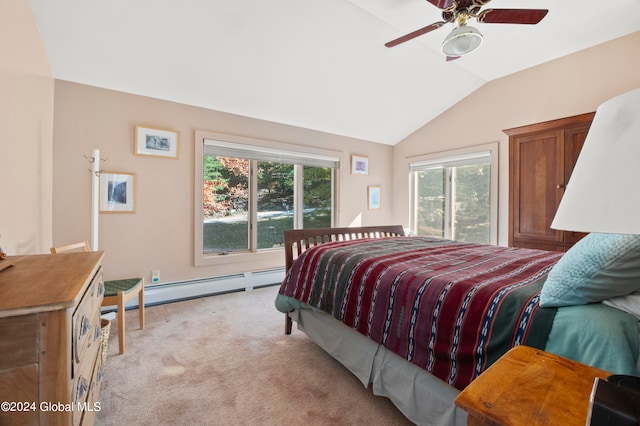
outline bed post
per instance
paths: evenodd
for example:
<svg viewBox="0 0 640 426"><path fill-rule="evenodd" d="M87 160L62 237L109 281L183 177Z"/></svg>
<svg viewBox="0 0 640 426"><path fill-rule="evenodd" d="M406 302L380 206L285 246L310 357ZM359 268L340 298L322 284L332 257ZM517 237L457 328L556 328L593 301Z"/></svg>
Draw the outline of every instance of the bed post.
<svg viewBox="0 0 640 426"><path fill-rule="evenodd" d="M293 243L289 241L287 236L287 232L285 230L284 234L285 246L285 273L287 273L291 267L293 262ZM290 316L290 312L285 313L285 335L290 335L292 331L292 320Z"/></svg>
<svg viewBox="0 0 640 426"><path fill-rule="evenodd" d="M290 316L290 313L286 313L285 316L285 335L290 335L292 331L292 320Z"/></svg>

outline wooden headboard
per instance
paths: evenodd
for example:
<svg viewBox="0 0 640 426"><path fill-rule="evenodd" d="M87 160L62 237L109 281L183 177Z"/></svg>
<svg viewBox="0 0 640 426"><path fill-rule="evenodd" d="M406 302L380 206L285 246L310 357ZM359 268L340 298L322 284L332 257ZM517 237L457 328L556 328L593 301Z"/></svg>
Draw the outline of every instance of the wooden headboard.
<svg viewBox="0 0 640 426"><path fill-rule="evenodd" d="M377 238L393 236L405 236L402 225L385 225L383 226L349 227L331 228L319 228L288 230L283 230L285 251L286 271L290 269L294 260L304 251L309 248L326 243L334 241L340 241L353 240L365 238Z"/></svg>
<svg viewBox="0 0 640 426"><path fill-rule="evenodd" d="M400 225L385 225L383 226L351 227L331 228L318 228L287 230L283 231L285 251L286 271L289 271L295 259L304 251L311 247L334 241L339 241L354 240L366 238L378 238L394 236L404 236L404 228ZM285 313L285 334L291 334L292 326L292 321L290 315Z"/></svg>

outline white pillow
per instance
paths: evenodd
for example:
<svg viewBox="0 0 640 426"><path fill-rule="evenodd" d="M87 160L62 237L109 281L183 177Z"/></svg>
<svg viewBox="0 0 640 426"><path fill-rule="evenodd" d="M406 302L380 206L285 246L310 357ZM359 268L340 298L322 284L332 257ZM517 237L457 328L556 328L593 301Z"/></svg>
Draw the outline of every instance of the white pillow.
<svg viewBox="0 0 640 426"><path fill-rule="evenodd" d="M631 314L640 320L640 290L631 293L623 296L620 296L604 300L600 303L611 306Z"/></svg>

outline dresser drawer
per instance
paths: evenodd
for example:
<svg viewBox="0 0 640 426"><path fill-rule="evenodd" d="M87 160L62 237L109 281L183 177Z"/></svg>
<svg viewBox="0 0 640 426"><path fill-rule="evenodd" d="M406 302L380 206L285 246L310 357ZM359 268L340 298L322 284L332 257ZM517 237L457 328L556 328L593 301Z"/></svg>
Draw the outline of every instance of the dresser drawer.
<svg viewBox="0 0 640 426"><path fill-rule="evenodd" d="M72 398L74 410L73 411L73 425L86 424L93 424L93 412L101 408L97 405L103 374L101 351L101 345L99 341L96 346L99 350L95 352L89 351L78 366L76 376L73 380L72 390L73 392Z"/></svg>
<svg viewBox="0 0 640 426"><path fill-rule="evenodd" d="M100 334L101 330L98 325L97 329L93 328L86 340L90 342L83 354L79 362L73 362L74 370L71 389L72 391L71 399L76 405L85 403L87 399L91 385L93 374L97 359L101 357L101 341ZM100 312L95 310L95 315L91 320L91 324L100 324Z"/></svg>
<svg viewBox="0 0 640 426"><path fill-rule="evenodd" d="M76 376L73 380L73 384L72 389L73 393L72 398L74 410L73 411L73 425L86 424L93 424L93 421L87 422L87 419L93 419L92 412L100 408L97 404L99 394L103 375L101 351L99 349L94 355L91 351L89 354L93 357L85 357L78 367ZM99 341L97 347L101 347Z"/></svg>
<svg viewBox="0 0 640 426"><path fill-rule="evenodd" d="M103 299L104 291L104 285L102 273L101 267L96 274L73 315L72 322L73 347L72 351L73 365L76 366L86 357L94 358L88 353L95 353L100 345L100 333L101 329L100 318L100 307Z"/></svg>
<svg viewBox="0 0 640 426"><path fill-rule="evenodd" d="M85 403L82 407L82 415L81 424L86 425L92 425L94 422L96 413L101 410L99 398L103 377L104 375L102 361L102 357L98 354L93 372L92 378Z"/></svg>

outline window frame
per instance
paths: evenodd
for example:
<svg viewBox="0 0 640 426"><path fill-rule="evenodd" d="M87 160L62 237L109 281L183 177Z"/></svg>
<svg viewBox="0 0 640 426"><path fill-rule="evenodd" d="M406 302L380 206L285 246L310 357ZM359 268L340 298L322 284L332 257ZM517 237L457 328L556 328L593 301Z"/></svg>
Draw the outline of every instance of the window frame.
<svg viewBox="0 0 640 426"><path fill-rule="evenodd" d="M324 161L333 161L335 165L332 175L333 182L332 189L332 215L331 222L333 227L339 210L337 192L339 185L339 172L341 152L273 141L239 136L207 131L195 130L194 203L194 266L211 266L236 263L251 262L252 265L282 261L282 254L283 248L257 249L257 225L254 232L250 231L250 242L248 250L229 252L225 254L217 253L204 253L203 240L203 220L204 214L202 198L203 190L203 159L205 154L205 144L207 140L219 142L221 146L234 147L251 150L256 153L265 152L265 157L281 154L302 158L317 159ZM251 203L257 189L257 174L252 172L249 176L249 196L250 200L249 219L253 225L257 224L257 210ZM302 186L302 179L298 179L302 168L300 164L295 164L294 169L296 184ZM296 228L301 227L302 217L293 224ZM302 197L297 197L296 203L303 204ZM257 161L275 161L271 158Z"/></svg>
<svg viewBox="0 0 640 426"><path fill-rule="evenodd" d="M499 141L485 144L417 156L408 157L409 167L409 188L410 192L409 203L409 222L412 229L416 229L417 221L416 209L417 205L417 188L415 172L428 168L441 166L446 167L468 164L470 160L479 159L488 155L490 166L490 232L490 244L497 245L498 241L498 191ZM447 182L445 198L451 199L451 184ZM450 211L445 211L447 223L450 222ZM450 236L451 228L449 224L444 234ZM447 171L447 177L451 174Z"/></svg>

